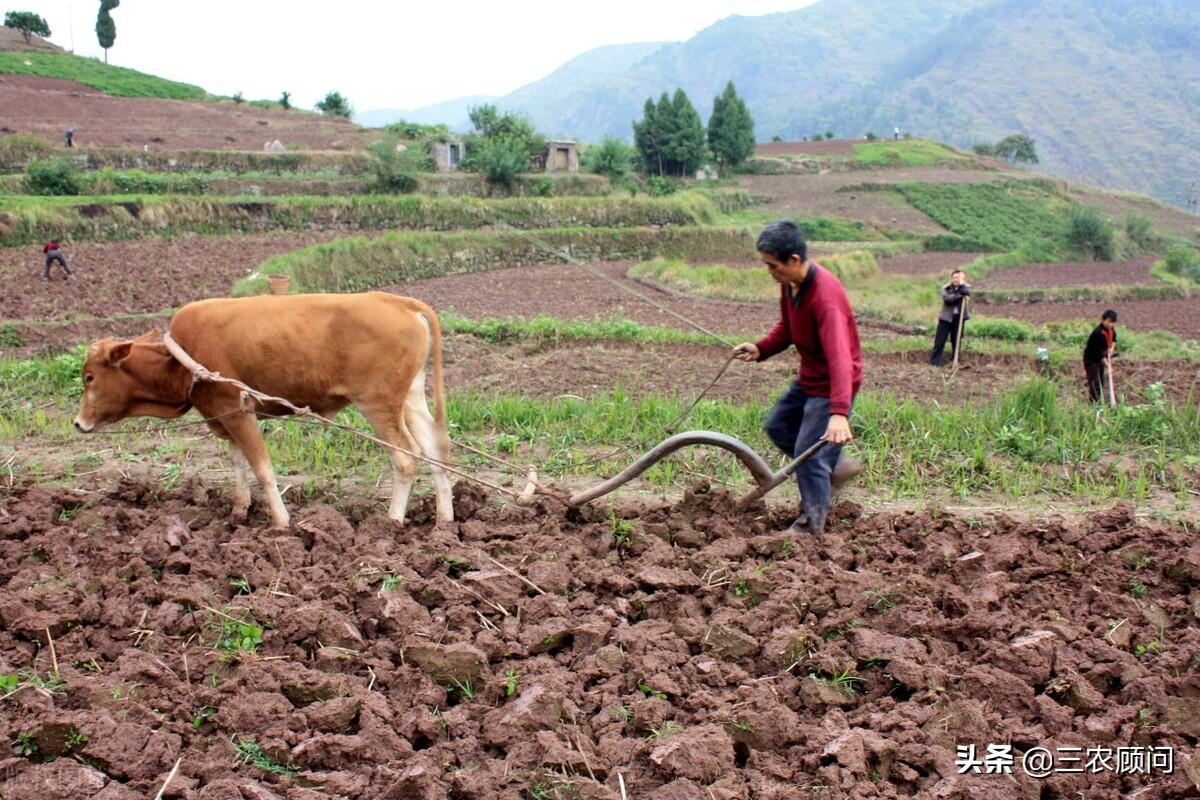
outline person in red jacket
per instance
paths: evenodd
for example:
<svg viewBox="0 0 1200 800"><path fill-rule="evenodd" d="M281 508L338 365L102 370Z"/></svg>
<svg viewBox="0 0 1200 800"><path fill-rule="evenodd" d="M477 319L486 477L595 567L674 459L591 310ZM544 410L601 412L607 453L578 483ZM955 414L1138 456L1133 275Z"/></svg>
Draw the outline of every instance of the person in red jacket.
<svg viewBox="0 0 1200 800"><path fill-rule="evenodd" d="M807 257L807 247L802 231L791 221L777 221L767 226L756 241L760 259L781 287L780 319L766 336L755 343L743 343L734 348L734 356L745 362L763 361L794 345L800 357L799 376L775 406L764 428L773 442L785 454L797 456L823 437L828 442L795 471L801 497L801 515L791 527L818 535L823 532L830 505L832 481L843 445L853 438L849 422L852 403L863 381L863 363L855 316L844 288L836 276Z"/></svg>
<svg viewBox="0 0 1200 800"><path fill-rule="evenodd" d="M62 252L60 244L56 241L50 241L44 245L43 251L45 258L45 262L43 274L43 282L48 282L50 278L50 266L57 261L69 280L75 281L76 279L74 275L70 269Z"/></svg>

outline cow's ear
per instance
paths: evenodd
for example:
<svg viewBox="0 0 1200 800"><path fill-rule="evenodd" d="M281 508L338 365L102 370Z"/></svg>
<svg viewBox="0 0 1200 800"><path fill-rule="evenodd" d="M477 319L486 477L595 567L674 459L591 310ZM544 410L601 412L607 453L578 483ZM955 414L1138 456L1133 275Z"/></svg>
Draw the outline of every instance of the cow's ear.
<svg viewBox="0 0 1200 800"><path fill-rule="evenodd" d="M111 366L118 366L130 356L134 342L123 342L115 345L110 349L107 355L107 363Z"/></svg>

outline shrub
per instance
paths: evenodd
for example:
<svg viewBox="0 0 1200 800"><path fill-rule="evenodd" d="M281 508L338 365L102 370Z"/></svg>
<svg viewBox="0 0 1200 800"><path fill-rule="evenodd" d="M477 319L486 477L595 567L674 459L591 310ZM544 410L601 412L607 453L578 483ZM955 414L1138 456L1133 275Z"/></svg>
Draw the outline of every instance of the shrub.
<svg viewBox="0 0 1200 800"><path fill-rule="evenodd" d="M6 166L12 168L25 165L30 159L46 157L56 149L50 143L36 136L19 133L0 137L0 167Z"/></svg>
<svg viewBox="0 0 1200 800"><path fill-rule="evenodd" d="M584 167L597 174L603 175L614 181L622 180L631 171L636 153L635 148L618 138L611 136L606 136L600 144L589 148L583 154Z"/></svg>
<svg viewBox="0 0 1200 800"><path fill-rule="evenodd" d="M1116 251L1114 230L1112 225L1097 209L1088 207L1072 207L1068 220L1067 241L1072 247L1093 260L1112 261Z"/></svg>
<svg viewBox="0 0 1200 800"><path fill-rule="evenodd" d="M1161 240L1153 228L1153 221L1148 215L1130 213L1125 219L1125 232L1130 241L1139 251L1145 252L1154 250L1161 245Z"/></svg>
<svg viewBox="0 0 1200 800"><path fill-rule="evenodd" d="M553 195L554 191L554 183L548 178L541 178L531 184L530 189L533 195L540 197L549 197Z"/></svg>
<svg viewBox="0 0 1200 800"><path fill-rule="evenodd" d="M240 90L233 94L231 99L235 102L234 103L239 105L244 103L244 97L243 92Z"/></svg>
<svg viewBox="0 0 1200 800"><path fill-rule="evenodd" d="M417 189L421 172L427 170L432 166L429 158L421 149L412 147L402 150L397 149L398 143L390 138L373 142L368 148L372 156L371 168L374 178L373 189L386 193L398 192L403 193L411 192Z"/></svg>
<svg viewBox="0 0 1200 800"><path fill-rule="evenodd" d="M867 132L865 137L867 141L875 142L878 138L876 134L872 132Z"/></svg>
<svg viewBox="0 0 1200 800"><path fill-rule="evenodd" d="M30 162L26 170L25 180L27 191L39 195L78 195L82 193L82 183L80 175L66 158L52 158Z"/></svg>
<svg viewBox="0 0 1200 800"><path fill-rule="evenodd" d="M1200 253L1194 247L1182 244L1173 246L1168 249L1166 256L1162 263L1167 272L1200 285Z"/></svg>
<svg viewBox="0 0 1200 800"><path fill-rule="evenodd" d="M348 118L352 116L353 112L353 108L348 99L344 97L338 91L332 91L327 93L321 101L316 104L315 108L322 113L328 116L336 116Z"/></svg>
<svg viewBox="0 0 1200 800"><path fill-rule="evenodd" d="M661 197L673 194L676 190L675 184L670 180L666 178L658 176L651 176L647 181L647 193L653 197Z"/></svg>
<svg viewBox="0 0 1200 800"><path fill-rule="evenodd" d="M510 192L515 178L522 172L529 168L529 160L527 151L521 143L504 138L483 139L477 148L472 158L473 167L482 173L490 184L501 187Z"/></svg>

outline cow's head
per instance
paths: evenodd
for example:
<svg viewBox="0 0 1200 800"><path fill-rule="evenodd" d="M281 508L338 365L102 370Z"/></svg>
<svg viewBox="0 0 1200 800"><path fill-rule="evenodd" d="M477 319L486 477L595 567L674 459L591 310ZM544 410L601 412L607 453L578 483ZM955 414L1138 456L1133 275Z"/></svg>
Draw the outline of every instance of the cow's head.
<svg viewBox="0 0 1200 800"><path fill-rule="evenodd" d="M186 413L191 407L187 394L189 383L182 380L181 368L161 344L148 341L154 334L148 334L137 340L118 342L106 339L94 342L90 347L82 369L84 387L80 410L74 420L75 429L86 434L131 416L147 416L174 418Z"/></svg>

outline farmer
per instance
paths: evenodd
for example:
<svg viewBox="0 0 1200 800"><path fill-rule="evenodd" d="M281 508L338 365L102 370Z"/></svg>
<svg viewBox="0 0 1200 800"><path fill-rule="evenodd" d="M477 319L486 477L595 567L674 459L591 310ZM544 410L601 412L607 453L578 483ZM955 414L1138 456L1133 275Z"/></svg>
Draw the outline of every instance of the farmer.
<svg viewBox="0 0 1200 800"><path fill-rule="evenodd" d="M971 288L966 282L965 272L961 270L954 270L951 275L950 282L941 289L943 306L939 314L933 349L930 358L930 365L937 367L941 365L944 350L948 339L953 354L959 345L960 327L965 329L965 320L970 319L970 310L966 310L966 317L962 317L964 298L970 296Z"/></svg>
<svg viewBox="0 0 1200 800"><path fill-rule="evenodd" d="M1089 336L1083 354L1083 360L1090 402L1095 403L1103 401L1105 382L1105 369L1107 361L1116 353L1117 333L1115 327L1118 317L1116 310L1109 309L1103 312L1100 322Z"/></svg>
<svg viewBox="0 0 1200 800"><path fill-rule="evenodd" d="M48 284L50 277L50 268L53 263L57 261L69 280L76 281L77 279L70 269L64 256L60 244L56 241L50 241L44 245L43 251L45 258L45 262L42 281Z"/></svg>
<svg viewBox="0 0 1200 800"><path fill-rule="evenodd" d="M894 126L894 139L898 141L900 138L900 130L898 126Z"/></svg>
<svg viewBox="0 0 1200 800"><path fill-rule="evenodd" d="M799 455L823 437L828 442L796 470L801 497L801 514L791 529L819 535L823 532L830 505L831 483L849 478L862 467L848 460L838 464L842 446L853 438L848 420L853 401L863 379L862 357L854 313L842 284L835 275L808 258L804 235L792 221L776 221L764 228L757 241L759 256L773 279L781 285L780 318L770 332L756 343L739 343L732 354L744 362L764 361L794 345L801 358L798 378L776 404L764 428L775 445L787 455Z"/></svg>
<svg viewBox="0 0 1200 800"><path fill-rule="evenodd" d="M75 132L73 128L68 128L64 134L65 146L68 148L73 148L73 140Z"/></svg>

